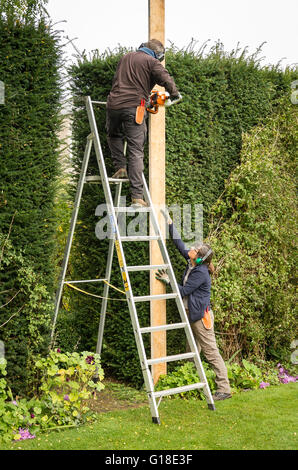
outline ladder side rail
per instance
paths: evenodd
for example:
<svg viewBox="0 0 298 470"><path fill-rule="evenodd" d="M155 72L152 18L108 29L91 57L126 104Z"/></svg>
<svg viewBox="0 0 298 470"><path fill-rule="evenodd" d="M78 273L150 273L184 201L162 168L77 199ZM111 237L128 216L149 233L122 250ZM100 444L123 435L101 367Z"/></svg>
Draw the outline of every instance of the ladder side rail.
<svg viewBox="0 0 298 470"><path fill-rule="evenodd" d="M53 341L55 328L60 305L65 278L67 268L69 259L70 253L74 232L79 210L84 184L86 174L90 156L92 144L92 135L89 135L87 138L82 166L76 192L74 205L71 218L70 227L69 231L62 264L58 288L56 294L55 306L53 322L52 326L51 339L51 347Z"/></svg>
<svg viewBox="0 0 298 470"><path fill-rule="evenodd" d="M107 173L103 154L98 131L94 112L90 95L85 97L85 102L89 123L92 132L94 136L93 141L98 165L101 179L103 187L105 198L107 206L107 211L111 219L112 216L113 221L111 221L114 226L116 225L116 214L114 208L112 196L110 187L108 183L108 177Z"/></svg>
<svg viewBox="0 0 298 470"><path fill-rule="evenodd" d="M109 292L109 286L106 282L104 286L102 305L101 306L100 319L98 331L98 337L96 349L96 353L101 354L103 337L105 321L107 305L107 299ZM114 238L110 238L109 245L107 261L105 277L108 282L110 282L112 267L114 248L115 241ZM122 182L116 186L116 192L114 202L115 206L119 204L121 192Z"/></svg>
<svg viewBox="0 0 298 470"><path fill-rule="evenodd" d="M146 354L141 333L137 314L133 298L129 274L127 269L120 235L110 188L108 182L108 178L101 146L90 95L85 98L86 107L90 126L94 136L94 146L107 205L107 210L109 215L113 233L115 237L115 241L118 258L130 314L143 374L146 390L148 395L151 412L153 418L159 420L158 412L155 400L153 397L154 389L153 382L147 361Z"/></svg>

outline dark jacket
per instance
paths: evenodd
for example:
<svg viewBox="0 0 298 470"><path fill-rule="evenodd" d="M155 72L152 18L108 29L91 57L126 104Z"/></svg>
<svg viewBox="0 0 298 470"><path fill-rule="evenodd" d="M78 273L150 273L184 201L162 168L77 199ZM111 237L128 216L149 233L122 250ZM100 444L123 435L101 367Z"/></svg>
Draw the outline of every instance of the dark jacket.
<svg viewBox="0 0 298 470"><path fill-rule="evenodd" d="M193 268L190 273L185 286L183 286L183 281L188 269L188 265L186 268L183 275L181 284L178 284L179 290L182 297L188 296L189 319L191 323L201 319L204 315L206 308L210 306L211 280L207 264L201 264L203 265L198 265ZM188 252L189 250L185 246L173 224L169 225L169 233L174 243L182 255L187 260L189 260Z"/></svg>
<svg viewBox="0 0 298 470"><path fill-rule="evenodd" d="M119 109L135 107L141 104L141 99L148 100L151 90L156 84L164 87L172 96L178 95L178 91L174 82L168 72L158 60L145 52L141 51L127 53L120 59L113 81L111 90L107 100L107 107L113 109Z"/></svg>

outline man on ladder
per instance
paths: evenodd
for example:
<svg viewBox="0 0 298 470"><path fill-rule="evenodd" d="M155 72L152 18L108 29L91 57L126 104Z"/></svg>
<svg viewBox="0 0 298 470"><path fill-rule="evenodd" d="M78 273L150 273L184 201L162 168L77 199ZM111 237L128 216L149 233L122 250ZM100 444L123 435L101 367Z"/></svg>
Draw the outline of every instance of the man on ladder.
<svg viewBox="0 0 298 470"><path fill-rule="evenodd" d="M156 84L164 87L170 95L170 99L175 100L181 97L173 80L161 63L164 58L165 50L163 44L155 38L142 44L137 51L126 54L120 59L113 81L112 88L107 98L106 126L108 142L116 172L111 178L129 178L132 203L134 207L142 207L147 205L143 198L143 186L142 175L144 167L143 162L144 155L143 151L147 132L146 119L146 104L151 91ZM128 174L126 169L127 163L124 151L124 143L125 139L127 142Z"/></svg>

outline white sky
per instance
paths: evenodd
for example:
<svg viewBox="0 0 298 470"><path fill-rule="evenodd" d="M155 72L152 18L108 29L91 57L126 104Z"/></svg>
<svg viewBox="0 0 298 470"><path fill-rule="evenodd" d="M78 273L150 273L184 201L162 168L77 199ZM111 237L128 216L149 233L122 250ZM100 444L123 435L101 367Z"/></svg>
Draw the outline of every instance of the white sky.
<svg viewBox="0 0 298 470"><path fill-rule="evenodd" d="M172 43L179 48L185 48L190 42L193 37L198 43L198 47L208 40L211 47L219 39L223 44L227 53L236 48L238 41L242 50L247 45L249 53L254 53L259 46L265 41L260 57L264 57L262 64L275 64L282 59L281 66L291 65L298 62L298 0L214 0L210 1L196 0L165 0L166 9L165 40L166 48ZM47 8L53 22L65 20L68 22L56 25L57 29L64 30L63 36L68 36L72 39L77 38L74 42L77 48L89 52L97 48L102 53L108 48L113 49L119 45L129 47L137 48L140 44L148 39L148 0L49 0ZM68 45L66 50L69 57L75 52L72 46Z"/></svg>

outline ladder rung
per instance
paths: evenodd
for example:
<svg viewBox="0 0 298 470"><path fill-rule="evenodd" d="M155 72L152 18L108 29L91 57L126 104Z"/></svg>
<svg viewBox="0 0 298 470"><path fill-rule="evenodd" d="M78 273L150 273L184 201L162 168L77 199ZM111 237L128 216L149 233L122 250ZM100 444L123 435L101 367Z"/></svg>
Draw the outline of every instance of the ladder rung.
<svg viewBox="0 0 298 470"><path fill-rule="evenodd" d="M177 323L162 325L147 327L140 328L140 332L142 333L146 333L158 331L163 330L171 330L176 329L183 328L188 324L184 322L185 323Z"/></svg>
<svg viewBox="0 0 298 470"><path fill-rule="evenodd" d="M107 281L107 279L103 279L104 278L100 279L96 279L82 280L68 280L64 281L63 280L64 284L69 283L73 284L78 283L82 283L99 282L103 282Z"/></svg>
<svg viewBox="0 0 298 470"><path fill-rule="evenodd" d="M121 239L121 241L144 241L157 240L161 238L157 235L152 235L154 236L124 236L120 237Z"/></svg>
<svg viewBox="0 0 298 470"><path fill-rule="evenodd" d="M151 212L151 207L137 207L130 206L126 207L114 207L116 213L117 212L133 212L131 213L140 212Z"/></svg>
<svg viewBox="0 0 298 470"><path fill-rule="evenodd" d="M129 182L129 179L119 178L108 178L108 181L111 183L116 183L116 184L120 183L124 183Z"/></svg>
<svg viewBox="0 0 298 470"><path fill-rule="evenodd" d="M206 384L201 382L200 382L193 384L179 387L170 389L163 390L161 391L153 392L153 395L156 397L161 397L169 395L181 393L186 392L191 390L203 388Z"/></svg>
<svg viewBox="0 0 298 470"><path fill-rule="evenodd" d="M150 365L163 362L168 362L175 361L192 358L195 356L195 353L194 353L190 352L192 353L187 353L175 355L168 356L157 358L150 359L147 361L148 365Z"/></svg>
<svg viewBox="0 0 298 470"><path fill-rule="evenodd" d="M170 299L175 298L179 295L176 293L171 293L167 294L159 294L155 295L139 296L133 298L134 302L148 301L155 300Z"/></svg>
<svg viewBox="0 0 298 470"><path fill-rule="evenodd" d="M92 100L91 103L94 104L99 104L106 105L107 103L108 102L100 101L96 101Z"/></svg>
<svg viewBox="0 0 298 470"><path fill-rule="evenodd" d="M140 271L160 269L166 269L170 266L167 264L163 264L159 265L143 265L129 266L127 267L127 271Z"/></svg>

